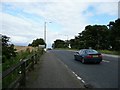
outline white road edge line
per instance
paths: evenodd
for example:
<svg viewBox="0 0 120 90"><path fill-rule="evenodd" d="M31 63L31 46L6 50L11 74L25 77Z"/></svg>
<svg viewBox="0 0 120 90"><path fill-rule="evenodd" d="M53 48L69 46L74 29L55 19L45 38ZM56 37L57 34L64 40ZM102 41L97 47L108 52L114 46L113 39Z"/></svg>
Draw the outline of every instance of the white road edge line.
<svg viewBox="0 0 120 90"><path fill-rule="evenodd" d="M64 64L67 69L68 67L68 66Z"/></svg>
<svg viewBox="0 0 120 90"><path fill-rule="evenodd" d="M71 72L74 74L75 74L75 72Z"/></svg>
<svg viewBox="0 0 120 90"><path fill-rule="evenodd" d="M84 80L80 80L84 83L85 85L85 81Z"/></svg>
<svg viewBox="0 0 120 90"><path fill-rule="evenodd" d="M101 61L105 62L109 62L111 61L103 60Z"/></svg>
<svg viewBox="0 0 120 90"><path fill-rule="evenodd" d="M85 84L85 81L75 73L75 72L68 68L68 66L61 61L65 66L65 67L71 71L76 77L77 79L81 81L81 82Z"/></svg>
<svg viewBox="0 0 120 90"><path fill-rule="evenodd" d="M82 80L82 78L78 77L76 77L80 80Z"/></svg>
<svg viewBox="0 0 120 90"><path fill-rule="evenodd" d="M68 66L59 59L58 59L62 64L74 74L78 80L79 80L85 85L86 84L84 80L80 77L73 71L69 68L68 67Z"/></svg>

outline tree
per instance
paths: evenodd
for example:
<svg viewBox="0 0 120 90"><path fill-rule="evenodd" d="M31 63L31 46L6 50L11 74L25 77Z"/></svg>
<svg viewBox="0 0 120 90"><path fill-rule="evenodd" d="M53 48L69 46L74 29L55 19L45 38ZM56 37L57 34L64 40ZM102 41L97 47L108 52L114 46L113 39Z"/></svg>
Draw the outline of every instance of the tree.
<svg viewBox="0 0 120 90"><path fill-rule="evenodd" d="M43 39L41 38L39 39L33 40L32 44L27 45L30 46L36 47L40 45L46 45Z"/></svg>
<svg viewBox="0 0 120 90"><path fill-rule="evenodd" d="M4 35L2 35L2 63L5 63L6 61L11 59L11 58L16 56L16 51L15 53L16 49L14 49L14 45L12 44L8 44L10 37L8 37Z"/></svg>
<svg viewBox="0 0 120 90"><path fill-rule="evenodd" d="M94 26L89 25L87 26L86 26L84 30L80 33L79 34L79 35L74 38L76 39L71 39L70 42L72 48L78 49L87 48L91 47L95 49L104 49L108 48L109 44L108 42L108 38L107 33L108 35L109 31L107 27L108 26L102 25L92 25Z"/></svg>
<svg viewBox="0 0 120 90"><path fill-rule="evenodd" d="M120 19L118 18L119 19L115 20L116 21L111 23L111 21L108 26L109 26L110 36L109 37L110 45L111 45L113 50L115 50L120 51Z"/></svg>
<svg viewBox="0 0 120 90"><path fill-rule="evenodd" d="M52 46L54 48L67 48L67 46L65 42L65 41L58 39L55 41L54 42Z"/></svg>
<svg viewBox="0 0 120 90"><path fill-rule="evenodd" d="M76 49L80 49L81 45L80 46L80 41L78 36L75 36L75 39L71 39L70 42L71 48Z"/></svg>
<svg viewBox="0 0 120 90"><path fill-rule="evenodd" d="M103 25L92 25L94 26L88 25L90 26L86 26L82 36L83 36L83 40L85 41L87 47L91 47L97 49L107 49L108 47L108 36L107 35L109 31L108 30L107 26Z"/></svg>
<svg viewBox="0 0 120 90"><path fill-rule="evenodd" d="M28 44L28 46L32 46L32 44Z"/></svg>

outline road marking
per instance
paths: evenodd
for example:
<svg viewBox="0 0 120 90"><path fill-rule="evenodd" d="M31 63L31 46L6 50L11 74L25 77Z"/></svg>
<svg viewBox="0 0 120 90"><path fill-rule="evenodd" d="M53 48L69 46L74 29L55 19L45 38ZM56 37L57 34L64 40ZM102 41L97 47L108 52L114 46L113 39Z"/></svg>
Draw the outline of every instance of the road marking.
<svg viewBox="0 0 120 90"><path fill-rule="evenodd" d="M72 72L77 78L78 79L83 83L85 84L85 81L74 72L71 70Z"/></svg>
<svg viewBox="0 0 120 90"><path fill-rule="evenodd" d="M71 72L74 74L75 74L75 72Z"/></svg>
<svg viewBox="0 0 120 90"><path fill-rule="evenodd" d="M68 67L68 66L64 64L67 69Z"/></svg>
<svg viewBox="0 0 120 90"><path fill-rule="evenodd" d="M79 75L75 74L76 77L79 77L77 76Z"/></svg>
<svg viewBox="0 0 120 90"><path fill-rule="evenodd" d="M77 77L77 79L81 80L83 78Z"/></svg>
<svg viewBox="0 0 120 90"><path fill-rule="evenodd" d="M84 82L86 81L82 80L83 83L86 83Z"/></svg>
<svg viewBox="0 0 120 90"><path fill-rule="evenodd" d="M111 62L106 60L101 60L104 62L109 62L107 63Z"/></svg>
<svg viewBox="0 0 120 90"><path fill-rule="evenodd" d="M68 69L75 75L78 80L80 80L85 86L85 81L80 77L73 71L64 63L59 59L58 58L59 62L60 62Z"/></svg>

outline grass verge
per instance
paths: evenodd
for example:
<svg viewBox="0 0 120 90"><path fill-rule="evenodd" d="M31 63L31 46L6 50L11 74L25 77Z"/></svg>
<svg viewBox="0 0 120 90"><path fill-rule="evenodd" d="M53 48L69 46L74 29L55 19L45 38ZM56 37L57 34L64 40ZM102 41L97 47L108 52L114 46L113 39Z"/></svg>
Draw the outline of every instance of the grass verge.
<svg viewBox="0 0 120 90"><path fill-rule="evenodd" d="M28 47L26 50L21 50L18 52L16 57L12 58L13 59L6 61L8 62L2 63L2 71L4 71L10 68L11 67L12 67L17 64L22 60L25 59L30 56L34 54L35 52L39 52L37 50L39 49L37 48L36 48L32 50L31 51ZM12 73L6 77L2 80L2 84L3 88L6 88L14 81L20 76L19 71L20 71L20 67L17 69ZM39 50L40 56L41 54Z"/></svg>
<svg viewBox="0 0 120 90"><path fill-rule="evenodd" d="M120 55L120 51L116 51L104 50L96 50L98 51L105 54L118 55ZM55 50L74 50L78 51L78 49L74 49L64 48L55 48Z"/></svg>
<svg viewBox="0 0 120 90"><path fill-rule="evenodd" d="M100 52L106 54L119 55L120 55L120 51L116 51L104 50L97 50Z"/></svg>

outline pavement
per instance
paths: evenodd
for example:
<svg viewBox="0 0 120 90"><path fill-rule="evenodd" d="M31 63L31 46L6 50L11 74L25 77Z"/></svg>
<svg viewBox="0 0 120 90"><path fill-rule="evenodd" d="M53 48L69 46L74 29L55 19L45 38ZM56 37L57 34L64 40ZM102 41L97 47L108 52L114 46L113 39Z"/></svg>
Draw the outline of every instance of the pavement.
<svg viewBox="0 0 120 90"><path fill-rule="evenodd" d="M71 70L64 65L65 64L60 61L62 60L60 60L52 53L46 52L41 58L38 64L35 65L35 67L34 71L29 72L27 76L26 83L26 88L84 88L84 86L82 82L78 79L76 77L71 71Z"/></svg>

